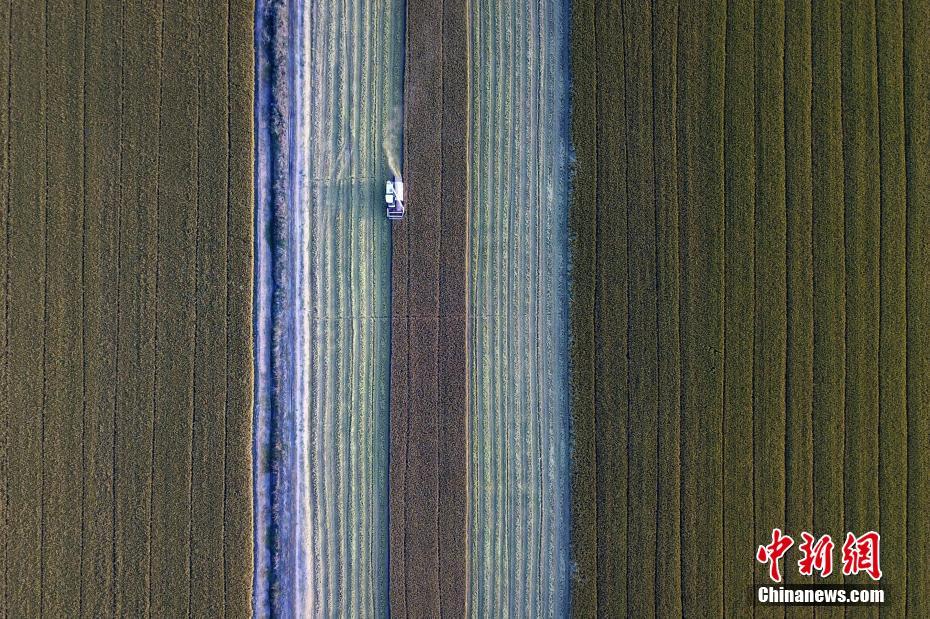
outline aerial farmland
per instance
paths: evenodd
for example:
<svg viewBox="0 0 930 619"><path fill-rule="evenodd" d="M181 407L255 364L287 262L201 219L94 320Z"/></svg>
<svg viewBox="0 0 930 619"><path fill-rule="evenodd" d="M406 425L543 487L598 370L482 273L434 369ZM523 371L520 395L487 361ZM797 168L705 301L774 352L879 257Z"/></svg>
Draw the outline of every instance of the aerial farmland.
<svg viewBox="0 0 930 619"><path fill-rule="evenodd" d="M5 617L72 616L245 616L251 607L252 524L251 510L252 328L252 129L252 80L251 7L246 3L121 3L93 1L9 4L0 11L4 101L0 135L4 150L0 265L3 313L0 475L0 591L0 615Z"/></svg>
<svg viewBox="0 0 930 619"><path fill-rule="evenodd" d="M48 0L0 6L0 99L8 103L0 119L0 617L305 617L924 616L930 614L930 451L930 231L930 3L924 0L878 2L497 0L231 0L224 3Z"/></svg>
<svg viewBox="0 0 930 619"><path fill-rule="evenodd" d="M568 575L567 274L567 228L568 156L565 6L556 3L537 16L489 5L448 16L460 20L460 46L474 50L473 60L436 54L430 5L388 3L332 9L315 3L286 11L283 4L258 5L265 47L259 50L257 299L256 516L256 612L379 614L388 609L387 575L399 580L399 561L422 574L407 594L406 609L438 610L439 592L418 553L459 546L454 562L471 558L465 603L481 614L566 608ZM430 431L438 434L437 408L449 407L446 388L459 394L460 436L472 446L452 478L460 485L452 500L474 502L473 514L443 530L423 529L426 510L439 508L439 459L429 460ZM432 80L447 62L470 63L488 72L442 76L481 95L461 125L445 127L440 98L452 89ZM406 177L407 202L420 206L392 228L379 205L385 179ZM405 534L388 533L388 461L393 477L392 510L400 509ZM464 154L448 157L450 141L474 143L469 167ZM538 54L517 44L532 37L552 45ZM529 588L527 602L508 603L510 587ZM508 577L490 586L487 577L495 565L504 565ZM517 105L532 108L530 125L515 123ZM458 349L445 347L449 334L461 336ZM456 386L439 377L458 372L461 380ZM466 23L479 24L468 42ZM472 386L466 412L464 383ZM523 556L541 557L526 568ZM409 452L400 465L398 448Z"/></svg>

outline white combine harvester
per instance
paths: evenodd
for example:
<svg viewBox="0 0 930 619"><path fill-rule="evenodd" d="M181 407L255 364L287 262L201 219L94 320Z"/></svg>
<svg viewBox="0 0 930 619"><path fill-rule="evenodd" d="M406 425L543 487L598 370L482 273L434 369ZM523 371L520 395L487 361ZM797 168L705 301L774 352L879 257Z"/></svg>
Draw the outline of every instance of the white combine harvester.
<svg viewBox="0 0 930 619"><path fill-rule="evenodd" d="M405 213L404 196L404 186L402 181L395 176L392 180L387 181L385 199L387 207L386 208L387 217L391 220L398 220L402 219Z"/></svg>

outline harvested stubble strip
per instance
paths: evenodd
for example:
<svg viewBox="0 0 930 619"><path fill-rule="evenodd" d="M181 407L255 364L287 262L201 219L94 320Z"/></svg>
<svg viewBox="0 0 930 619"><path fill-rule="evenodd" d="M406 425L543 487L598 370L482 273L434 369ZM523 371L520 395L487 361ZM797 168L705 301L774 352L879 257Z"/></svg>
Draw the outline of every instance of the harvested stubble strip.
<svg viewBox="0 0 930 619"><path fill-rule="evenodd" d="M3 535L7 562L5 603L7 616L30 617L40 615L42 577L41 570L41 512L42 462L43 413L45 280L46 254L45 224L46 206L45 114L46 110L45 55L45 11L42 3L16 3L11 5L10 28L17 38L10 51L9 98L9 168L3 171L9 175L6 240L7 266L7 345L5 349L7 369L6 462L6 509Z"/></svg>
<svg viewBox="0 0 930 619"><path fill-rule="evenodd" d="M699 6L684 2L679 8L678 84L683 86L678 93L678 163L681 269L681 364L682 559L683 612L687 615L715 616L722 612L723 592L722 565L722 442L723 370L724 185L723 170L724 49L726 6L720 1Z"/></svg>
<svg viewBox="0 0 930 619"><path fill-rule="evenodd" d="M595 13L593 0L572 0L571 17L571 96L572 102L571 139L576 158L573 170L571 202L569 212L570 252L572 263L569 318L571 338L570 359L570 406L572 413L572 462L571 521L572 561L575 566L571 595L573 617L593 617L597 610L597 557L596 502L594 375L594 313L596 264L595 259L597 159L596 106L597 87L596 76Z"/></svg>
<svg viewBox="0 0 930 619"><path fill-rule="evenodd" d="M151 501L151 476L154 370L157 177L159 102L156 95L160 68L161 3L154 3L150 6L126 5L123 15L124 41L120 179L122 202L119 218L119 309L114 475L116 479L114 517L114 612L118 615L143 616L147 613L149 598L149 529Z"/></svg>
<svg viewBox="0 0 930 619"><path fill-rule="evenodd" d="M723 455L724 567L723 609L726 613L739 606L753 582L755 538L753 527L753 495L749 490L753 483L753 332L754 310L755 167L754 18L754 0L733 0L728 5L724 159L725 171L725 315Z"/></svg>
<svg viewBox="0 0 930 619"><path fill-rule="evenodd" d="M390 452L389 505L390 520L389 545L390 558L389 573L390 609L393 616L407 616L406 582L407 574L405 557L407 506L406 498L408 433L409 369L408 283L409 273L409 218L393 223L391 233L391 303L390 420L389 448Z"/></svg>
<svg viewBox="0 0 930 619"><path fill-rule="evenodd" d="M845 310L845 252L843 226L843 175L841 80L840 71L840 2L830 1L812 4L812 141L812 203L814 348L812 430L817 439L814 443L814 513L813 524L816 531L833 535L843 530L843 455L844 435L843 416L838 413L844 409ZM824 608L819 615L842 616L842 610ZM835 571L825 582L842 582L842 572Z"/></svg>
<svg viewBox="0 0 930 619"><path fill-rule="evenodd" d="M83 249L81 231L83 227L83 52L83 32L79 26L84 18L84 5L67 0L48 2L48 77L47 152L48 186L46 231L48 248L45 363L44 446L42 501L44 506L43 531L43 612L51 616L66 616L79 607L81 580L74 576L80 573L82 450L83 375L81 262Z"/></svg>
<svg viewBox="0 0 930 619"><path fill-rule="evenodd" d="M810 7L804 2L787 2L785 18L784 69L786 196L786 306L787 310L786 357L785 499L785 528L797 535L801 531L811 531L813 509L811 409L813 344L811 204L810 113L811 62L810 55ZM811 617L813 613L811 608L786 608L786 615ZM791 582L811 582L793 569L788 569L786 581Z"/></svg>
<svg viewBox="0 0 930 619"><path fill-rule="evenodd" d="M195 341L196 243L196 225L198 213L197 138L200 129L197 108L200 90L197 78L197 15L195 5L165 3L162 52L160 147L159 155L157 301L155 399L151 549L151 611L153 615L175 616L188 613L190 600L191 454Z"/></svg>
<svg viewBox="0 0 930 619"><path fill-rule="evenodd" d="M879 518L882 541L881 560L886 597L883 612L900 616L906 610L907 538L907 476L901 473L907 470L907 416L907 378L906 201L906 185L904 125L903 41L902 8L901 3L877 3L878 92L881 195L879 368Z"/></svg>

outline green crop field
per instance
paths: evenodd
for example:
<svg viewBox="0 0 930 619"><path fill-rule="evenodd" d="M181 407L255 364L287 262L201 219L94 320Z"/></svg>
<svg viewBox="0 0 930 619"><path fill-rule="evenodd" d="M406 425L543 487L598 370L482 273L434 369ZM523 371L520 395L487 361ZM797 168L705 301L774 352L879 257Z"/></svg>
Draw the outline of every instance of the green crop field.
<svg viewBox="0 0 930 619"><path fill-rule="evenodd" d="M3 147L0 271L3 351L0 448L1 616L246 616L251 605L251 520L252 23L250 2L184 3L51 0L46 3L12 2L0 11L1 63L7 69L0 94L9 104L0 121L0 143Z"/></svg>
<svg viewBox="0 0 930 619"><path fill-rule="evenodd" d="M926 2L706 2L602 3L574 0L572 14L572 138L576 156L572 201L571 396L574 433L573 488L573 613L577 616L640 614L742 615L751 610L753 585L768 582L767 566L755 562L755 550L777 526L798 539L801 531L832 535L839 548L847 531L879 530L887 615L926 614L930 532L925 515L930 499L926 438L930 424L927 247L930 53L926 39L930 7ZM813 616L811 609L755 608L755 614ZM820 582L799 577L795 563L785 561L788 582ZM846 609L849 614L877 614L874 609ZM827 582L843 582L839 569ZM847 583L871 582L862 574Z"/></svg>

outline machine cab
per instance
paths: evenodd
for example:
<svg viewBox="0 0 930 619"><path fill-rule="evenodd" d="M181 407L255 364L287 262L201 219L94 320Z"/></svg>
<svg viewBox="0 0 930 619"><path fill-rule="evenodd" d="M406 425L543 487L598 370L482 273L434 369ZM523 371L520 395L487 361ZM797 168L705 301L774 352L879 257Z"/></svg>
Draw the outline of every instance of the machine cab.
<svg viewBox="0 0 930 619"><path fill-rule="evenodd" d="M405 211L403 182L395 176L392 180L387 181L385 197L386 205L386 213L389 220L399 220L403 218Z"/></svg>

